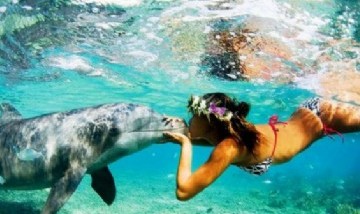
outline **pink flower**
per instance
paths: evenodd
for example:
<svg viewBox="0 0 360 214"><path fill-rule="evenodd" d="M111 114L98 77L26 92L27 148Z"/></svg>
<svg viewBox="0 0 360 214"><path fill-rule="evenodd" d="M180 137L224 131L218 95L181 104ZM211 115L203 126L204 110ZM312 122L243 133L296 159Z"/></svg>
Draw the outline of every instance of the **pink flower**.
<svg viewBox="0 0 360 214"><path fill-rule="evenodd" d="M209 112L215 114L222 116L223 116L226 110L226 108L224 107L217 107L215 103L213 102L211 102L209 108Z"/></svg>

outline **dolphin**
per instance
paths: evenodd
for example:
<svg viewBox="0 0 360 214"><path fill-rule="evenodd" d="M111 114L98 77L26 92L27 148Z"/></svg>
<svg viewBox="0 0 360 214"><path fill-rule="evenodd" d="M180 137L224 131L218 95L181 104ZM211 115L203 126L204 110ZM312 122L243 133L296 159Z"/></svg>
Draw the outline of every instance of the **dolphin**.
<svg viewBox="0 0 360 214"><path fill-rule="evenodd" d="M116 191L113 177L108 167L109 164L124 156L131 154L149 146L154 143L168 140L163 135L164 131L186 133L186 125L183 119L170 119L165 115L156 112L148 107L136 104L118 103L106 104L85 108L76 109L64 112L57 112L30 118L22 118L21 114L9 103L1 103L0 109L2 113L0 119L0 189L22 189L27 190L47 188L51 188L45 204L42 210L42 214L56 213L66 202L76 189L86 173L91 175L91 186L107 205L111 205L115 199Z"/></svg>

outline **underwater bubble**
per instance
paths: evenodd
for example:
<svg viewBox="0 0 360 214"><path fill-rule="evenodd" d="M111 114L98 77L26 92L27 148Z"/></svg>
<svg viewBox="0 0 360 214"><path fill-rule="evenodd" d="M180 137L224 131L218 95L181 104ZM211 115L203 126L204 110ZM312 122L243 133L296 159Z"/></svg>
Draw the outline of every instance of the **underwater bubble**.
<svg viewBox="0 0 360 214"><path fill-rule="evenodd" d="M342 185L336 185L336 188L339 190L344 190L344 186Z"/></svg>
<svg viewBox="0 0 360 214"><path fill-rule="evenodd" d="M1 175L0 177L0 183L2 186L5 182L5 180Z"/></svg>
<svg viewBox="0 0 360 214"><path fill-rule="evenodd" d="M167 178L174 178L176 176L173 174L169 174L168 173Z"/></svg>
<svg viewBox="0 0 360 214"><path fill-rule="evenodd" d="M32 149L25 149L23 150L18 153L17 152L17 156L20 160L27 161L32 161L37 158L41 157L42 155L41 153L36 151Z"/></svg>
<svg viewBox="0 0 360 214"><path fill-rule="evenodd" d="M313 195L313 192L311 191L307 191L306 194L309 195Z"/></svg>
<svg viewBox="0 0 360 214"><path fill-rule="evenodd" d="M266 184L271 184L273 182L271 180L267 179L268 180L264 180L263 183Z"/></svg>

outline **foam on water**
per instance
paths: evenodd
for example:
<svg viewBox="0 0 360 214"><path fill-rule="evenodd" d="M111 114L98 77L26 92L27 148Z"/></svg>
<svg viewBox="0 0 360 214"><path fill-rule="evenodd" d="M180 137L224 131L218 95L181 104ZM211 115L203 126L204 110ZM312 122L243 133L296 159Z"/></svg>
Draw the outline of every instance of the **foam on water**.
<svg viewBox="0 0 360 214"><path fill-rule="evenodd" d="M82 4L95 3L103 5L115 5L125 7L139 6L144 1L140 0L72 0L73 3L78 4Z"/></svg>

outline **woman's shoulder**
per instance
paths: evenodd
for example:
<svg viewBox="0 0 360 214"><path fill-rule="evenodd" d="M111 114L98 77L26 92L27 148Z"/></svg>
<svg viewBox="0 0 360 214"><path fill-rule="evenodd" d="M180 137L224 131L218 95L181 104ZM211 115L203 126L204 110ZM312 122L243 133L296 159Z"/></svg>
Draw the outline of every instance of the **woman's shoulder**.
<svg viewBox="0 0 360 214"><path fill-rule="evenodd" d="M232 163L238 162L243 159L246 155L247 154L247 150L245 144L241 142L238 142L235 138L231 137L226 137L228 138L223 139L220 143L216 145L213 155L226 156L227 156L233 159Z"/></svg>

